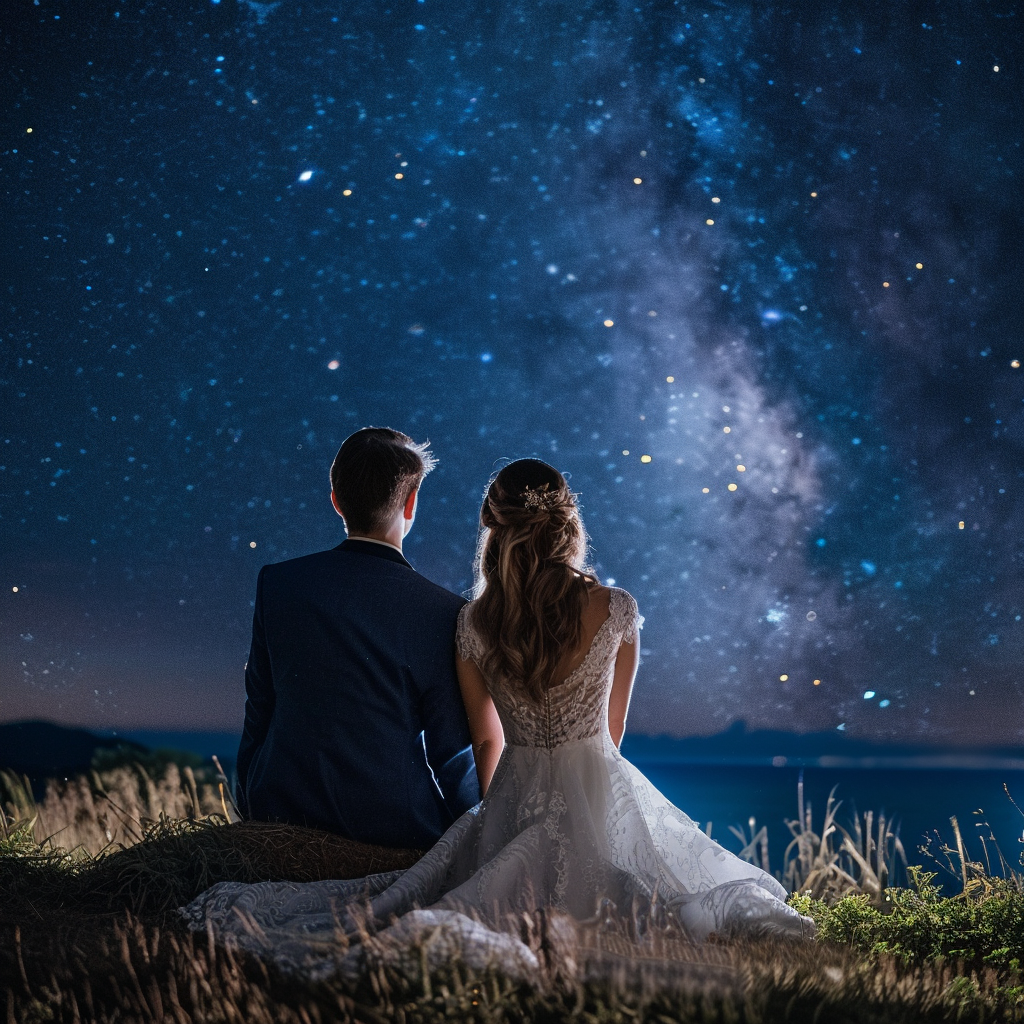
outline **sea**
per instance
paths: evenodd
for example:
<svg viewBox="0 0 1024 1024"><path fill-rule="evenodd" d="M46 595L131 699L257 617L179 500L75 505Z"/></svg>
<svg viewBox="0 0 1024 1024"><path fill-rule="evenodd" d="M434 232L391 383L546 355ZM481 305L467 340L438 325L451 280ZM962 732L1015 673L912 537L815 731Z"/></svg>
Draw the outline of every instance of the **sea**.
<svg viewBox="0 0 1024 1024"><path fill-rule="evenodd" d="M622 752L669 800L696 821L711 837L733 852L739 852L752 833L767 827L769 864L774 872L781 870L786 848L793 836L786 822L796 820L801 785L805 809L810 807L813 830L820 833L830 794L838 804L835 823L852 834L855 820L871 812L876 826L883 813L889 830L901 840L908 863L939 873L935 881L950 893L958 885L940 848L956 846L951 818L957 819L969 858L998 868L999 852L1010 866L1020 870L1024 839L1024 814L1012 802L1024 807L1024 760L1016 758L869 757L803 758L801 764L779 757L737 763L738 757L687 759L685 746L626 736ZM205 757L216 755L230 775L239 740L234 733L138 732L121 733L151 748L165 747L190 750ZM891 880L896 885L907 880L898 863Z"/></svg>

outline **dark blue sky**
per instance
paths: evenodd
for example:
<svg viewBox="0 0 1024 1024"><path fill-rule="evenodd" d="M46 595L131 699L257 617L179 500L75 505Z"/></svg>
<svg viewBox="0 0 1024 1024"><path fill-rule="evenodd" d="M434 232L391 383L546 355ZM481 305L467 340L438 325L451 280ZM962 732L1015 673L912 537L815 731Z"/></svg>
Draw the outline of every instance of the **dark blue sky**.
<svg viewBox="0 0 1024 1024"><path fill-rule="evenodd" d="M849 3L836 15L825 5L409 2L335 5L291 2L21 3L3 31L2 244L6 262L0 391L0 718L43 717L98 727L237 728L253 590L260 565L338 543L343 531L329 504L328 468L339 442L356 426L385 423L432 442L441 466L428 480L407 552L420 571L455 590L468 588L479 497L499 459L534 454L573 474L601 575L633 591L647 620L631 730L684 735L714 733L733 723L931 743L1021 743L1024 348L1021 332L1021 32L1015 3Z"/></svg>

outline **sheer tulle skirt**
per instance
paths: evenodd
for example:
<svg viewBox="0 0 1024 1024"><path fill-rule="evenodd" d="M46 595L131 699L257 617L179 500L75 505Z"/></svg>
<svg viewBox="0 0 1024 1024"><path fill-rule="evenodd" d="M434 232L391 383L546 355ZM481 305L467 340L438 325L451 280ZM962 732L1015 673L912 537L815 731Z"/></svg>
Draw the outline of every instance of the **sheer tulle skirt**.
<svg viewBox="0 0 1024 1024"><path fill-rule="evenodd" d="M483 956L506 960L533 956L521 943L502 933L516 914L547 906L583 921L601 912L609 900L621 913L642 918L653 911L674 915L694 939L756 931L799 937L813 935L813 924L785 904L787 893L777 880L713 842L621 755L606 734L549 748L508 745L484 801L461 817L418 863L408 870L349 881L310 883L220 883L204 893L182 911L193 927L214 933L290 968L317 975L338 966L339 932L354 933L367 915L374 926L396 928L412 937L418 925L458 931L463 958L467 942Z"/></svg>

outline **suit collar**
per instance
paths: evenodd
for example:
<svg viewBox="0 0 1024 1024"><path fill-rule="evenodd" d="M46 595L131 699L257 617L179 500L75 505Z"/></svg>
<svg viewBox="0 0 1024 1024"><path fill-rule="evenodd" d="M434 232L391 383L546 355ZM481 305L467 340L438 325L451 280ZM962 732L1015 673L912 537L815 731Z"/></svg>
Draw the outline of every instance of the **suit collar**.
<svg viewBox="0 0 1024 1024"><path fill-rule="evenodd" d="M355 552L374 556L413 568L404 555L392 547L381 544L355 539L347 539L334 550L341 550Z"/></svg>

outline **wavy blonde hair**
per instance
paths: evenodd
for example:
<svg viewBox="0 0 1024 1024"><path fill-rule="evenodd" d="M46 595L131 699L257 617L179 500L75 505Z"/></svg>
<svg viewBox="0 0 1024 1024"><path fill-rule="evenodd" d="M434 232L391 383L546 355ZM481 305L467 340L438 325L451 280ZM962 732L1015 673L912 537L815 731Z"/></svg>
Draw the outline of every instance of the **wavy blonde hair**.
<svg viewBox="0 0 1024 1024"><path fill-rule="evenodd" d="M490 483L481 508L472 622L485 650L481 667L485 675L521 688L536 700L541 700L565 651L574 651L580 642L582 613L588 601L588 587L600 582L586 564L588 540L574 495L560 471L539 460L521 459L506 465Z"/></svg>

